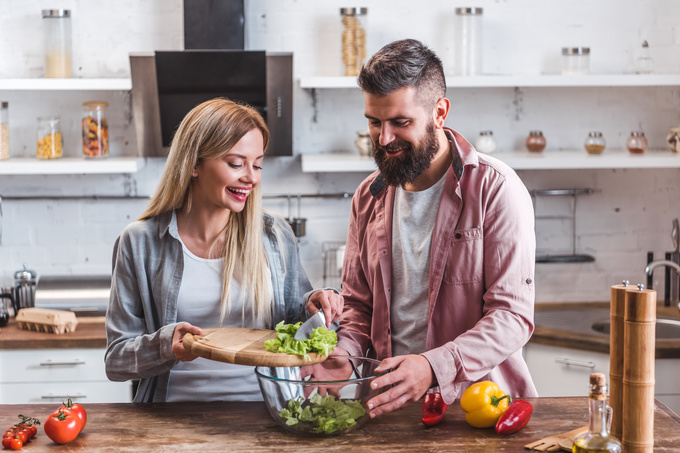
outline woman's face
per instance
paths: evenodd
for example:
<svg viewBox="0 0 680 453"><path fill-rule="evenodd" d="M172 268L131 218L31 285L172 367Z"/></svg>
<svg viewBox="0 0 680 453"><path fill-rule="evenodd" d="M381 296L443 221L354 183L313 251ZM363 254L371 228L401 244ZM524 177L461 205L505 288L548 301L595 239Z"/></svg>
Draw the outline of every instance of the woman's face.
<svg viewBox="0 0 680 453"><path fill-rule="evenodd" d="M254 187L258 185L261 179L261 168L264 155L264 143L262 134L259 129L252 129L242 137L232 149L225 155L219 158L205 159L200 162L193 171L193 178L192 205L197 206L203 206L209 209L227 209L233 212L241 212L244 208L246 199Z"/></svg>

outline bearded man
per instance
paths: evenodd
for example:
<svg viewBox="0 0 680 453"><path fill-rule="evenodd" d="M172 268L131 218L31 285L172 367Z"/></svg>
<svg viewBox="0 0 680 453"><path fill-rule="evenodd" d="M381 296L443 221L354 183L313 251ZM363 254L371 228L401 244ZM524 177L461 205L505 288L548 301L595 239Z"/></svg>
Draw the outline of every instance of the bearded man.
<svg viewBox="0 0 680 453"><path fill-rule="evenodd" d="M538 396L521 351L533 332L535 245L533 206L528 191L514 171L498 160L479 153L460 134L444 125L450 108L442 63L435 53L418 41L408 39L386 45L366 63L357 79L365 98L365 112L379 170L363 181L353 197L343 270L341 293L346 303L340 320L338 353L375 357L383 362L376 372L387 371L373 382L374 388L390 387L367 403L372 418L420 399L428 390L441 392L444 402L450 405L470 384L490 379L513 398Z"/></svg>

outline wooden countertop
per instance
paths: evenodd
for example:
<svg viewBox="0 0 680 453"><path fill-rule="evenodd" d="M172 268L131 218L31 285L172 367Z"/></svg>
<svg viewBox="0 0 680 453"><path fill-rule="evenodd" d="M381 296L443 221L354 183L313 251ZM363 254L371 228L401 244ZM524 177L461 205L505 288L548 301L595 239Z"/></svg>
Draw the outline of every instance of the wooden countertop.
<svg viewBox="0 0 680 453"><path fill-rule="evenodd" d="M364 452L441 452L446 451L487 452L522 452L524 445L547 436L564 432L587 424L588 403L585 397L562 398L536 398L528 399L535 407L530 423L521 431L510 436L498 436L493 429L476 429L467 425L458 403L450 407L442 424L427 429L420 421L420 404L414 404L370 421L358 431L344 436L323 438L303 437L290 433L275 423L263 403L160 403L138 404L89 404L85 406L88 414L87 426L77 439L61 448L48 439L41 427L37 436L23 448L32 453L61 451L78 452L161 452L165 453L194 451L209 452L259 452L282 451L318 453L354 450ZM655 408L655 452L677 451L680 444L680 418L658 402ZM41 405L0 405L0 422L7 427L16 422L18 413L44 420L57 406Z"/></svg>
<svg viewBox="0 0 680 453"><path fill-rule="evenodd" d="M19 329L14 318L11 318L9 324L5 327L0 328L0 350L5 349L45 349L68 348L106 348L106 337L104 321L104 317L79 317L77 326L75 332L70 333L58 334L30 331Z"/></svg>
<svg viewBox="0 0 680 453"><path fill-rule="evenodd" d="M586 350L609 354L609 336L598 332L586 333L574 329L570 322L564 321L564 328L547 327L541 326L537 319L535 330L529 342L554 346ZM568 309L587 318L588 310L596 309L601 310L609 310L609 302L575 302L571 303L536 303L535 312L551 310L561 310ZM680 358L680 339L671 339L657 340L655 358ZM675 307L666 307L661 303L657 308L657 317L672 318L676 319L680 318L680 311Z"/></svg>

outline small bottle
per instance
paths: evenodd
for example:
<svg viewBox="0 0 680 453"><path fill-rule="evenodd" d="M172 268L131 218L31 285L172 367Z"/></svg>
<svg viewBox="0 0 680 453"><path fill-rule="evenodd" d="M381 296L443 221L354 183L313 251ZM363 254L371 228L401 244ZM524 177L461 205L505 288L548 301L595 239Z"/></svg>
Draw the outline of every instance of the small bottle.
<svg viewBox="0 0 680 453"><path fill-rule="evenodd" d="M82 126L83 156L86 158L96 158L107 157L109 153L109 126L106 117L106 108L109 103L102 101L89 101L82 104Z"/></svg>
<svg viewBox="0 0 680 453"><path fill-rule="evenodd" d="M623 451L622 445L620 441L610 434L611 416L612 410L607 404L607 387L605 373L591 373L590 378L589 405L589 427L588 432L575 439L572 449L572 453L581 453L590 452L603 453L612 452L614 453Z"/></svg>
<svg viewBox="0 0 680 453"><path fill-rule="evenodd" d="M533 152L539 152L543 151L546 146L546 140L541 131L535 130L534 131L530 131L529 135L526 140L526 147L528 151Z"/></svg>
<svg viewBox="0 0 680 453"><path fill-rule="evenodd" d="M590 47L566 47L562 49L562 75L585 75L589 73L589 61Z"/></svg>
<svg viewBox="0 0 680 453"><path fill-rule="evenodd" d="M63 153L63 141L60 124L60 117L45 117L43 118L38 118L37 141L36 156L40 159L54 159L62 157Z"/></svg>
<svg viewBox="0 0 680 453"><path fill-rule="evenodd" d="M591 131L586 138L584 145L586 150L588 154L600 154L604 151L606 147L606 143L603 137L601 132Z"/></svg>
<svg viewBox="0 0 680 453"><path fill-rule="evenodd" d="M642 131L632 131L626 142L626 146L631 154L643 154L646 150L648 146L647 140Z"/></svg>
<svg viewBox="0 0 680 453"><path fill-rule="evenodd" d="M45 66L45 77L50 78L72 78L71 17L70 10L62 9L55 9L53 10L42 10L44 38Z"/></svg>
<svg viewBox="0 0 680 453"><path fill-rule="evenodd" d="M454 41L454 61L453 74L459 76L470 76L482 74L483 19L483 8L479 7L459 7L455 9L455 18L453 26L456 34Z"/></svg>
<svg viewBox="0 0 680 453"><path fill-rule="evenodd" d="M642 43L642 49L640 55L636 60L635 65L637 74L649 74L653 72L654 63L653 59L649 56L649 47L648 43L645 39Z"/></svg>
<svg viewBox="0 0 680 453"><path fill-rule="evenodd" d="M367 13L367 7L357 8L351 7L349 8L340 8L340 13L342 17L343 28L341 49L342 51L342 59L345 69L345 76L357 76L366 58L366 38L365 21Z"/></svg>
<svg viewBox="0 0 680 453"><path fill-rule="evenodd" d="M0 160L5 160L10 158L9 139L9 123L8 102L4 101L0 101Z"/></svg>
<svg viewBox="0 0 680 453"><path fill-rule="evenodd" d="M489 130L485 131L481 131L480 134L475 143L475 147L477 151L488 154L495 152L497 144L492 131Z"/></svg>

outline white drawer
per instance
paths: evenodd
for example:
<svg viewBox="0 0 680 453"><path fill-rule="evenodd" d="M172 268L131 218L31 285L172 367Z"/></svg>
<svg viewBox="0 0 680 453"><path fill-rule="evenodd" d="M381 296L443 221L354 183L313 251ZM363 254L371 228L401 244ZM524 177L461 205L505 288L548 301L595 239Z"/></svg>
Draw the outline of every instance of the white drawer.
<svg viewBox="0 0 680 453"><path fill-rule="evenodd" d="M74 402L85 403L120 403L131 402L131 396L132 387L130 382L117 382L104 381L100 382L45 382L23 383L0 383L0 404L24 404L28 403L43 404L54 403L55 409L69 398Z"/></svg>
<svg viewBox="0 0 680 453"><path fill-rule="evenodd" d="M11 350L0 350L0 362L2 366L0 370L0 383L47 382L92 381L103 381L107 380L105 372L104 355L105 349L93 349L89 348L79 349L67 349Z"/></svg>

